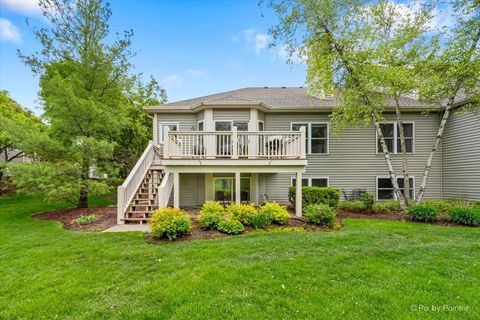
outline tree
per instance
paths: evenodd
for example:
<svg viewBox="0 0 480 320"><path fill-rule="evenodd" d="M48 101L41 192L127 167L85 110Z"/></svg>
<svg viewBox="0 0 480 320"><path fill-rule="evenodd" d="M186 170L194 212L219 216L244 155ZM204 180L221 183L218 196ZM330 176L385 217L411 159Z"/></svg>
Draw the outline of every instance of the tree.
<svg viewBox="0 0 480 320"><path fill-rule="evenodd" d="M389 95L394 87L397 98L412 87L408 82L403 89L399 90L401 83L392 82L392 74L399 70L408 74L408 68L402 55L408 56L408 48L419 44L418 39L422 34L429 19L428 8L423 8L399 20L398 13L389 2L383 1L373 2L346 0L281 0L268 2L270 6L275 10L280 19L280 23L269 31L276 41L283 41L290 49L291 54L299 53L308 56L307 65L307 81L310 91L314 94L336 93L337 102L331 118L338 132L347 126L362 124L374 125L389 173L395 195L404 210L406 206L405 198L399 187L397 178L380 123L389 100ZM406 172L408 177L408 164L404 163Z"/></svg>
<svg viewBox="0 0 480 320"><path fill-rule="evenodd" d="M43 123L29 111L20 106L17 102L10 97L7 91L3 90L0 93L0 156L3 156L0 160L0 185L3 185L6 165L11 162L20 157L26 155L25 149L20 148L16 138L19 132L24 132L30 128L34 128L41 131L44 127ZM0 192L2 189L0 186Z"/></svg>
<svg viewBox="0 0 480 320"><path fill-rule="evenodd" d="M131 146L122 139L126 128L132 126L131 111L134 107L133 97L135 92L140 96L147 87L154 91L160 88L141 84L136 76L130 73L132 66L129 61L134 54L131 49L132 31L127 31L121 36L117 34L115 42L107 42L111 12L109 4L99 0L40 0L39 4L45 17L49 22L48 28L33 28L33 32L42 49L38 52L27 56L19 51L19 57L36 74L40 75L40 90L39 94L44 110L43 117L48 126L47 135L41 138L49 147L35 151L44 161L28 168L12 167L14 179L18 187L25 192L38 192L50 199L61 198L74 203L79 207L87 207L89 195L105 192L109 187L109 179L118 175L118 161L114 155L125 153L120 149ZM144 137L136 124L133 131ZM35 182L40 186L32 190L31 185ZM156 97L156 93L152 92L147 97Z"/></svg>
<svg viewBox="0 0 480 320"><path fill-rule="evenodd" d="M425 73L423 85L420 92L426 100L440 101L441 106L444 110L430 154L426 162L419 193L416 201L419 203L423 200L432 163L451 113L459 96L463 95L470 98L470 106L478 106L480 95L479 85L480 77L480 51L479 47L480 29L480 5L478 1L454 0L452 14L456 19L455 26L441 33L442 49L431 59L425 63Z"/></svg>

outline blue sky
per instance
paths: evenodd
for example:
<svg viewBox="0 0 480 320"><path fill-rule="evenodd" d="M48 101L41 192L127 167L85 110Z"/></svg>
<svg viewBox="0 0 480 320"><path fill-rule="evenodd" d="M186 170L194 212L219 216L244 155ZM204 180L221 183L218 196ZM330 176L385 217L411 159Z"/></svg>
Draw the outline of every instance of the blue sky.
<svg viewBox="0 0 480 320"><path fill-rule="evenodd" d="M145 0L112 0L111 5L113 13L111 20L111 33L128 29L134 29L133 48L139 53L133 60L136 72L144 73L145 80L152 74L167 92L169 102L249 86L302 86L305 82L305 67L301 64L286 64L284 52L280 49L268 49L267 29L275 22L274 14L268 9L258 7L258 0L202 0L179 0L175 1ZM26 107L40 114L37 101L38 79L34 78L30 70L20 62L16 54L17 48L28 54L40 49L25 21L27 16L35 26L46 26L45 21L36 4L37 0L0 0L0 89L8 90L13 98Z"/></svg>

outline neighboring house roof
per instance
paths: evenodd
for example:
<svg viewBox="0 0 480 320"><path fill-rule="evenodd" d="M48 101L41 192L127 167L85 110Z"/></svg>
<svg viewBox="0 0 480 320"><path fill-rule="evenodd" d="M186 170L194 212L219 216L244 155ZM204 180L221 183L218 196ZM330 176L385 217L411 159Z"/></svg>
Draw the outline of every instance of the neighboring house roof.
<svg viewBox="0 0 480 320"><path fill-rule="evenodd" d="M216 106L221 107L256 106L260 109L275 111L303 110L307 111L330 110L335 106L336 100L332 97L320 98L309 94L306 88L302 87L249 87L221 93L185 100L169 103L163 105L146 107L144 109L148 112L191 111L208 107ZM402 108L407 109L419 109L425 107L422 103L412 98L402 97L400 101ZM394 107L394 103L393 99L388 99L387 104L388 107Z"/></svg>

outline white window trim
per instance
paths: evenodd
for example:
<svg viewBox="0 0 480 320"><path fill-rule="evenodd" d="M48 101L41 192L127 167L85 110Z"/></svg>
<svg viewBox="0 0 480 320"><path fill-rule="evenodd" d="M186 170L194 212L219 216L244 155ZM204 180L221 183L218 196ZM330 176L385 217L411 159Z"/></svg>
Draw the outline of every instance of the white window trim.
<svg viewBox="0 0 480 320"><path fill-rule="evenodd" d="M302 181L304 179L308 179L308 186L312 186L312 179L326 179L327 181L327 187L330 187L330 183L329 176L314 176L310 177L302 177ZM290 186L294 186L293 184L293 180L297 178L295 177L291 177L290 182Z"/></svg>
<svg viewBox="0 0 480 320"><path fill-rule="evenodd" d="M379 200L378 195L378 179L391 179L390 176L376 176L375 179L375 190L376 200L379 201L386 201L388 199L381 199ZM415 200L416 196L416 183L415 176L409 176L409 178L412 178L413 184L413 186L411 186L413 192L412 193L413 196L412 200ZM405 177L403 176L397 176L397 181L398 179L402 179ZM394 199L396 200L397 198L395 192L394 195Z"/></svg>
<svg viewBox="0 0 480 320"><path fill-rule="evenodd" d="M397 121L385 121L383 122L379 122L379 124L394 124L394 137L393 141L394 145L394 150L389 150L390 155L391 154L402 154L401 151L399 153L397 149L398 141L397 143L398 138L397 135L398 126ZM415 121L401 121L405 124L407 124L411 123L413 127L412 130L413 137L412 138L412 152L407 152L407 154L415 154L415 139L416 141ZM375 142L375 146L376 154L384 154L381 152L379 152L378 147L378 139L379 139L377 130L375 130L376 136Z"/></svg>
<svg viewBox="0 0 480 320"><path fill-rule="evenodd" d="M163 130L163 126L166 125L176 125L177 127L177 131L180 131L179 122L158 122L159 136L159 144L163 144L164 143Z"/></svg>
<svg viewBox="0 0 480 320"><path fill-rule="evenodd" d="M197 131L201 131L199 129L199 124L202 123L203 125L203 131L205 131L205 122L204 120L201 120L197 121Z"/></svg>
<svg viewBox="0 0 480 320"><path fill-rule="evenodd" d="M212 187L213 200L214 198L215 200L215 180L222 179L227 179L232 180L232 193L231 197L230 202L233 202L235 199L235 177L228 176L226 177L213 177L212 182L213 182ZM241 177L240 180L243 179L248 179L250 188L251 189L251 178L250 176L246 177ZM250 193L252 192L251 191L250 189ZM250 197L251 200L251 193Z"/></svg>
<svg viewBox="0 0 480 320"><path fill-rule="evenodd" d="M300 121L296 121L294 122L290 122L290 131L293 131L293 125L296 124L307 124L306 133L307 138L308 142L306 153L310 155L329 155L329 149L330 129L329 122L320 122L314 121L316 122ZM326 153L312 153L311 150L311 132L312 132L311 128L312 124L325 124L327 127L327 137L326 141L327 141Z"/></svg>

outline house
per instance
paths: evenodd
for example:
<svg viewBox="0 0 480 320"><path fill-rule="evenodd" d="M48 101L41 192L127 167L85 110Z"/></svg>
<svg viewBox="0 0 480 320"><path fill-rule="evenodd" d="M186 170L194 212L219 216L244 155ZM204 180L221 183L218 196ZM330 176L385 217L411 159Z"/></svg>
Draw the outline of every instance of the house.
<svg viewBox="0 0 480 320"><path fill-rule="evenodd" d="M122 186L118 187L118 223L144 221L152 210L169 204L178 207L198 207L208 200L261 203L266 200L288 203L289 186L297 186L296 214L301 215L301 186L328 186L343 189L345 197L351 197L360 189L373 193L378 200L393 198L392 187L383 154L379 150L376 133L373 126L348 128L339 136L333 135L329 119L334 103L331 97L320 98L309 95L303 87L247 88L146 108L153 121L153 139ZM427 186L425 198L442 198L459 197L480 200L480 114L464 114L456 110L446 130L443 144L435 156ZM404 97L401 101L410 171L410 193L413 198L419 188L425 164L435 138L441 117L440 111L423 114L424 106L416 99ZM387 111L382 126L394 166L399 175L402 171L402 159L393 102L387 102ZM457 102L459 110L465 100ZM398 182L403 185L401 175Z"/></svg>

